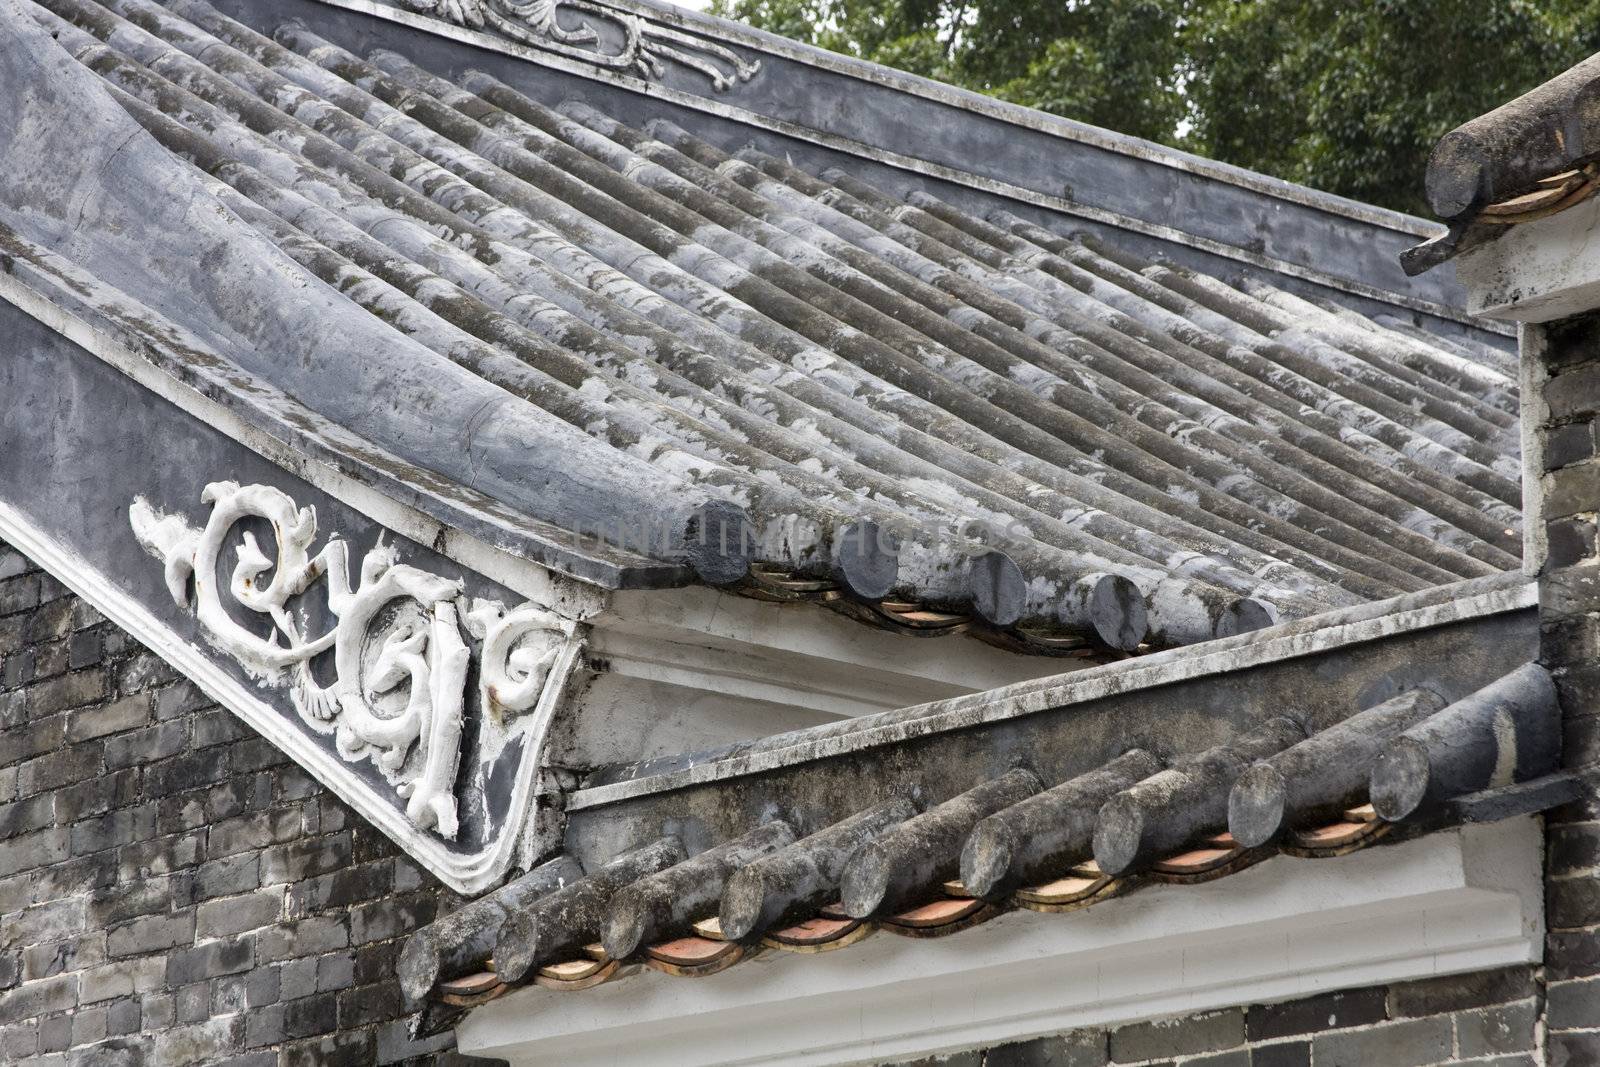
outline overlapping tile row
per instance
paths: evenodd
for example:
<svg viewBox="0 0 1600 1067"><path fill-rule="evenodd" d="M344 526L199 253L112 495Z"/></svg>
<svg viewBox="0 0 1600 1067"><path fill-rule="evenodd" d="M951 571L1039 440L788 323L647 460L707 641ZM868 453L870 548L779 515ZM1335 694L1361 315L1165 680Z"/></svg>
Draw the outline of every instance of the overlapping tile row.
<svg viewBox="0 0 1600 1067"><path fill-rule="evenodd" d="M1427 688L1412 689L1318 729L1293 716L1274 717L1220 745L1165 761L1140 747L1065 782L1047 782L1020 766L920 812L909 798L894 797L808 833L779 816L692 857L668 832L587 871L562 855L411 937L399 963L402 987L414 1005L430 1005L423 1026L530 982L557 990L579 990L625 974L637 964L685 977L717 973L757 950L818 952L847 946L879 930L916 938L949 935L1016 907L1042 912L1075 911L1147 884L1208 882L1276 855L1338 856L1382 840L1396 827L1416 833L1450 822L1449 804L1481 792L1549 776L1559 765L1561 737L1554 687L1544 668L1530 662L1451 704Z"/></svg>
<svg viewBox="0 0 1600 1067"><path fill-rule="evenodd" d="M753 149L732 154L662 120L637 129L577 101L552 109L481 73L452 84L388 50L361 57L292 25L267 38L196 0L46 0L31 12L161 144L202 171L212 193L307 271L407 337L504 390L508 401L564 423L726 505L700 527L718 544L689 557L702 579L776 599L815 599L907 632L950 632L972 621L1036 649L1086 639L1117 649L1191 642L1516 566L1520 551L1516 389L1509 356L1466 341L1444 341L1259 286L1247 291L1002 214L980 219L925 194L900 202L843 173L811 175Z"/></svg>

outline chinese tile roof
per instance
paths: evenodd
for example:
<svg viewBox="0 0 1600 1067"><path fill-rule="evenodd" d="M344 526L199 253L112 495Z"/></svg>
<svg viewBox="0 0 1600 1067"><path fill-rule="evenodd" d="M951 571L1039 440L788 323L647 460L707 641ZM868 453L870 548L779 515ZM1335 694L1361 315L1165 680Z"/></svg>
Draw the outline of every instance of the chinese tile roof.
<svg viewBox="0 0 1600 1067"><path fill-rule="evenodd" d="M841 949L878 932L919 939L955 934L1014 907L1048 913L1077 911L1148 885L1208 883L1282 854L1302 858L1334 857L1463 821L1491 820L1560 803L1572 794L1559 776L1560 718L1552 682L1542 667L1529 662L1452 701L1421 685L1362 709L1273 716L1215 746L1163 756L1134 743L1106 763L1057 782L1022 764L926 807L894 795L827 825L802 829L784 814L691 856L672 832L584 867L564 854L411 936L398 965L404 993L424 1010L418 1026L437 1026L522 984L574 992L625 976L643 966L686 978L714 974L763 951L814 953Z"/></svg>
<svg viewBox="0 0 1600 1067"><path fill-rule="evenodd" d="M296 426L333 425L388 475L499 523L497 540L557 569L612 586L703 581L774 599L814 600L906 632L947 632L975 622L1028 648L1183 644L1513 568L1521 559L1516 387L1510 357L1477 342L1439 338L1259 285L1241 286L1000 212L980 218L924 193L894 199L847 172L810 173L753 149L730 151L662 120L636 125L577 101L550 108L483 73L446 81L392 50L359 54L291 23L267 37L197 0L17 0L49 36L35 58L112 152L63 196L50 154L80 147L39 113L13 124L6 158L38 162L14 175L1 218L10 257L119 312L128 328L199 339L226 365L287 396L275 418ZM82 228L26 205L92 202L95 224Z"/></svg>

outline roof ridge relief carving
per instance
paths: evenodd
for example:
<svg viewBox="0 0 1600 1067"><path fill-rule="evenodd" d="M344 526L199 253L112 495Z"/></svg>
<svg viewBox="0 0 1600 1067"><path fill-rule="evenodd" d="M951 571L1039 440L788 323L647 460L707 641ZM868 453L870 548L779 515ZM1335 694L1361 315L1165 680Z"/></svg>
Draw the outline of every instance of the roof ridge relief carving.
<svg viewBox="0 0 1600 1067"><path fill-rule="evenodd" d="M760 61L747 61L726 46L667 26L603 0L395 0L400 7L475 30L491 31L528 46L622 72L631 72L649 81L662 79L670 61L706 76L716 91L725 91L751 79L760 71ZM564 26L558 16L563 9L577 16L576 26Z"/></svg>

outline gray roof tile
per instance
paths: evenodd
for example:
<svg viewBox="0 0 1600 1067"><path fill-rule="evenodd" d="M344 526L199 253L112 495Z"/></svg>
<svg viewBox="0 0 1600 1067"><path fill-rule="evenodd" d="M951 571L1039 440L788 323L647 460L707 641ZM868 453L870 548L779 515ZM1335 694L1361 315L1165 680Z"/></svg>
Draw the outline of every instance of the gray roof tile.
<svg viewBox="0 0 1600 1067"><path fill-rule="evenodd" d="M269 39L196 0L47 0L31 12L165 148L205 172L204 187L310 276L336 289L347 314L374 317L400 350L415 345L457 368L438 384L475 378L486 399L472 419L497 430L544 423L543 493L519 495L514 507L542 525L616 540L630 553L720 584L791 575L839 587L861 600L923 605L1023 631L1080 633L1114 647L1186 643L1517 566L1520 549L1516 387L1503 356L1259 287L1249 290L1003 214L978 219L922 192L899 202L845 173L810 174L752 150L732 154L662 120L638 129L577 101L552 110L482 73L449 83L390 50L362 57L293 25ZM377 376L371 400L389 402Z"/></svg>
<svg viewBox="0 0 1600 1067"><path fill-rule="evenodd" d="M413 1004L439 998L463 1008L542 975L553 988L587 988L597 968L575 966L570 984L561 980L568 959L644 963L689 977L734 965L741 954L718 944L724 940L803 952L848 945L876 928L911 937L948 936L1015 906L1053 913L1087 907L1146 883L1190 884L1216 880L1283 852L1298 857L1334 857L1383 841L1394 828L1413 835L1462 821L1527 813L1573 795L1573 781L1558 781L1560 712L1545 669L1529 662L1450 704L1427 689L1413 689L1324 725L1275 716L1219 745L1163 760L1138 747L1064 782L1042 782L1031 770L1015 768L923 810L899 796L798 837L791 824L775 818L685 860L680 840L672 835L612 858L575 882L569 857L553 860L409 938L398 966L402 989ZM1510 790L1528 794L1487 814L1483 803ZM770 810L784 811L787 798L774 794Z"/></svg>

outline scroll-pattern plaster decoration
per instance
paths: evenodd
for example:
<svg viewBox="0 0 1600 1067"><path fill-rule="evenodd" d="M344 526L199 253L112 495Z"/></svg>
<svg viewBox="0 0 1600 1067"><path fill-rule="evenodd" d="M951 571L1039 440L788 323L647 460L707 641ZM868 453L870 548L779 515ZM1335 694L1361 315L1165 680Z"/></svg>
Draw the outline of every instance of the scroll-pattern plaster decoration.
<svg viewBox="0 0 1600 1067"><path fill-rule="evenodd" d="M130 524L141 545L164 562L167 588L179 606L187 606L193 582L195 613L208 639L265 685L288 685L296 711L313 730L332 735L338 753L348 761L370 758L406 801L408 819L453 841L459 829L455 794L472 651L462 637L462 624L484 644L479 666L481 706L502 736L506 717L537 704L573 624L532 604L507 611L498 602L478 600L466 611L461 583L398 562L396 548L380 542L363 556L356 586L351 587L347 543L333 534L319 552L310 554L317 528L314 508L298 508L287 494L270 486L215 482L201 496L213 509L203 529L196 529L179 516L163 516L141 497L129 507ZM215 579L232 528L246 520L263 520L271 526L277 558L269 558L248 528L239 537L226 593L236 605L271 619L272 631L264 637L235 620ZM325 577L327 612L337 620L324 634L307 639L303 616L290 603ZM312 661L331 650L334 678L326 686L317 680Z"/></svg>
<svg viewBox="0 0 1600 1067"><path fill-rule="evenodd" d="M717 91L724 91L753 77L759 71L759 61L746 61L726 47L645 19L638 15L597 0L399 0L407 8L474 29L493 29L518 42L604 67L633 72L648 79L663 77L666 61L675 62L707 76ZM588 18L610 24L622 38L613 51L605 49L601 35ZM561 26L556 16L560 8L585 16L574 29Z"/></svg>
<svg viewBox="0 0 1600 1067"><path fill-rule="evenodd" d="M555 614L533 605L526 605L508 612L498 602L478 600L467 616L468 631L483 641L483 666L480 672L480 705L486 714L498 718L502 713L526 710L539 699L549 672L560 652L571 625ZM536 643L528 639L544 635L546 640Z"/></svg>

